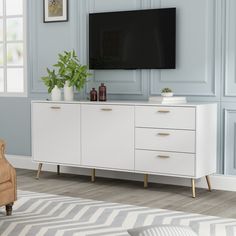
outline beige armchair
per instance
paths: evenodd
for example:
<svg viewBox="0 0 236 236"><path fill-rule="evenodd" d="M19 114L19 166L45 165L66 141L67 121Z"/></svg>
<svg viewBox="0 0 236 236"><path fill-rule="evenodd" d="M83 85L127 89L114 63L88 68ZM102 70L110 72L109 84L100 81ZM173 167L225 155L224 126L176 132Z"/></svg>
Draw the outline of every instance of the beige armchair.
<svg viewBox="0 0 236 236"><path fill-rule="evenodd" d="M5 205L6 209L6 215L8 216L12 214L12 208L13 204L16 200L16 174L15 170L6 159L4 154L5 152L5 142L1 140L0 141L0 207Z"/></svg>

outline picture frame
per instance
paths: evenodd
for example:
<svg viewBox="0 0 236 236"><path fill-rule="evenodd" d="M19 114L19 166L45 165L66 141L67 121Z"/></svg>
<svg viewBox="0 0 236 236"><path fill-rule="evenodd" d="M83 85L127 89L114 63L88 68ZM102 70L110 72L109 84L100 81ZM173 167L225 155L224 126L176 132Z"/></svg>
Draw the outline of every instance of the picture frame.
<svg viewBox="0 0 236 236"><path fill-rule="evenodd" d="M68 20L68 0L43 0L43 9L44 13L43 18L44 23L63 22L69 21Z"/></svg>

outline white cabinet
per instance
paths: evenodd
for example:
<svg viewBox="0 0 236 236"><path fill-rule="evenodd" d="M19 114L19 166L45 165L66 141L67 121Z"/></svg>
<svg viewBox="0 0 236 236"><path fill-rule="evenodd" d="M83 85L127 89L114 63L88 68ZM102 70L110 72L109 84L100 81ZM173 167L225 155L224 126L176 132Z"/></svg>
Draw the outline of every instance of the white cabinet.
<svg viewBox="0 0 236 236"><path fill-rule="evenodd" d="M104 105L81 105L81 119L82 141L82 165L88 166L108 168L113 169L134 170L134 106Z"/></svg>
<svg viewBox="0 0 236 236"><path fill-rule="evenodd" d="M215 173L216 170L217 104L199 104L167 105L163 106L151 103L113 102L39 102L32 102L32 118L33 160L42 163L53 163L58 165L62 164L83 167L122 171L127 171L139 173L183 177L192 178L193 196L195 196L195 188L194 179L200 178Z"/></svg>
<svg viewBox="0 0 236 236"><path fill-rule="evenodd" d="M69 104L47 103L32 103L32 139L33 159L36 161L41 162L62 164L75 165L79 165L81 156L80 153L80 104Z"/></svg>
<svg viewBox="0 0 236 236"><path fill-rule="evenodd" d="M216 172L216 129L217 123L216 119L217 115L217 108L216 104L201 104L193 106L176 106L172 105L166 106L155 105L149 106L136 106L135 111L135 150L135 170L137 171L150 172L158 174L164 174L174 176L187 176L195 178L199 178Z"/></svg>

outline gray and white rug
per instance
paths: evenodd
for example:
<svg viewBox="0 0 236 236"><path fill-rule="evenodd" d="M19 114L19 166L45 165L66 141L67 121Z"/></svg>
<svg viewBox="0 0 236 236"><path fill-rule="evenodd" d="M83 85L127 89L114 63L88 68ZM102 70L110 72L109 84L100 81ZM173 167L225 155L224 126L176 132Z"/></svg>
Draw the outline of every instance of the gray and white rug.
<svg viewBox="0 0 236 236"><path fill-rule="evenodd" d="M13 216L9 217L3 216L4 208L0 208L0 236L67 236L75 235L78 236L112 236L116 235L123 236L127 236L127 229L148 225L162 224L173 225L180 225L189 226L200 236L236 236L236 219L227 219L210 216L173 211L162 209L154 209L143 207L98 201L47 194L19 191L19 200L15 203Z"/></svg>

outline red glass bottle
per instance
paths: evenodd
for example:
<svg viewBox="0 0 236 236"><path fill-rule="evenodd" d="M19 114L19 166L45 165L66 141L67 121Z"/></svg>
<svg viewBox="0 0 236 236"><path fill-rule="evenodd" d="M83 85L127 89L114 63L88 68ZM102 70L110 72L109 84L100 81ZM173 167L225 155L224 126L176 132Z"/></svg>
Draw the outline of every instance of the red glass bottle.
<svg viewBox="0 0 236 236"><path fill-rule="evenodd" d="M106 89L106 85L105 87L104 83L100 83L102 84L99 86L99 101L106 101L107 100Z"/></svg>
<svg viewBox="0 0 236 236"><path fill-rule="evenodd" d="M91 88L93 89L90 91L90 101L97 101L97 90L96 92L95 88Z"/></svg>

